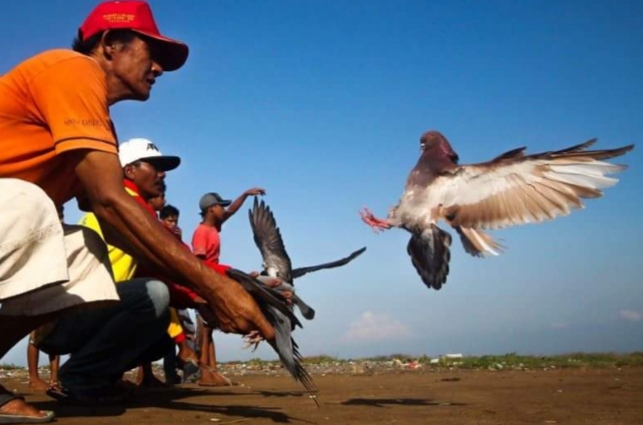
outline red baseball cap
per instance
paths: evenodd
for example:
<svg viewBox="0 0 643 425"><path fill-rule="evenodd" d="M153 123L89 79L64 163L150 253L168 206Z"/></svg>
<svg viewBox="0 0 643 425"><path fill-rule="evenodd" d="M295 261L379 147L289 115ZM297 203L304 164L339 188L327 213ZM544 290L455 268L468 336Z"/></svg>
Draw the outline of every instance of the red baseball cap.
<svg viewBox="0 0 643 425"><path fill-rule="evenodd" d="M79 36L82 41L102 31L114 29L129 29L158 41L162 49L162 57L157 59L165 71L173 71L179 69L187 59L189 51L188 46L184 43L161 35L153 17L151 9L146 1L107 1L98 5L89 15L79 29Z"/></svg>

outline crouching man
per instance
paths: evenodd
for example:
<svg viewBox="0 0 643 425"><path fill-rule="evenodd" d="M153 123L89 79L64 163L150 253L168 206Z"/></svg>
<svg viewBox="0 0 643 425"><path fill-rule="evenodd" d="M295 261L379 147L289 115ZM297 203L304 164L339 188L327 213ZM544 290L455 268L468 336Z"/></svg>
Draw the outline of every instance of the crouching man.
<svg viewBox="0 0 643 425"><path fill-rule="evenodd" d="M122 169L117 155L118 146L109 111L110 106L122 100L148 100L153 85L163 72L177 70L185 63L188 53L187 45L160 35L147 2L138 1L103 2L93 10L78 31L73 50L50 50L31 57L0 77L0 358L37 327L68 314L85 314L103 319L103 325L91 332L113 332L112 326L119 326L116 344L135 344L134 353L124 349L121 354L138 363L157 349L151 343L167 332L169 292L164 284L153 279L122 282L117 293L110 267L105 243L91 229L61 224L58 213L66 202L76 199L81 210L95 212L108 243L122 248L176 281L198 290L211 306L223 331L245 334L257 329L267 339L274 339L274 331L251 296L237 283L205 266L179 243L177 239L124 190ZM0 415L3 423L45 422L53 420L53 413L39 411L0 385ZM68 383L73 389L62 394L72 399L111 397L118 392L103 378L89 372L84 377ZM93 354L92 362L100 361L113 347L88 347ZM142 337L146 332L158 334L158 338ZM126 317L131 326L120 327ZM124 364L128 359L117 359Z"/></svg>

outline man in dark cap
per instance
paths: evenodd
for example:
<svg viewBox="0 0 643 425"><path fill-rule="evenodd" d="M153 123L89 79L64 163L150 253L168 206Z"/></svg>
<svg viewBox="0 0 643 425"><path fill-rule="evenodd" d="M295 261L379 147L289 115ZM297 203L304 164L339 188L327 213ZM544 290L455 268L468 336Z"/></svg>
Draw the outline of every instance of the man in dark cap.
<svg viewBox="0 0 643 425"><path fill-rule="evenodd" d="M265 190L261 188L251 188L242 193L234 202L222 198L218 193L210 192L203 195L199 202L200 213L203 221L198 225L193 234L192 241L193 254L206 261L219 264L220 254L220 234L223 224L238 211L249 196L265 195ZM217 371L216 352L212 334L213 328L204 323L197 331L199 336L200 346L201 377L198 385L207 386L221 386L232 385L232 382ZM199 324L203 321L199 320Z"/></svg>

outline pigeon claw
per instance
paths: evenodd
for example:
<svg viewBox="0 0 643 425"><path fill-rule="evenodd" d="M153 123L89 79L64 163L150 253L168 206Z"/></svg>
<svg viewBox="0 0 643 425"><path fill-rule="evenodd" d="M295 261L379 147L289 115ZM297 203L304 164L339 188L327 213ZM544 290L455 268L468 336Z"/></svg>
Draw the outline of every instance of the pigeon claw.
<svg viewBox="0 0 643 425"><path fill-rule="evenodd" d="M375 233L379 233L381 231L391 228L391 224L385 220L376 218L373 214L367 207L363 207L359 213L361 217L362 221L371 227Z"/></svg>
<svg viewBox="0 0 643 425"><path fill-rule="evenodd" d="M253 331L243 337L245 343L242 349L246 349L252 347L252 352L256 351L260 342L263 341L263 337L261 335L258 331Z"/></svg>

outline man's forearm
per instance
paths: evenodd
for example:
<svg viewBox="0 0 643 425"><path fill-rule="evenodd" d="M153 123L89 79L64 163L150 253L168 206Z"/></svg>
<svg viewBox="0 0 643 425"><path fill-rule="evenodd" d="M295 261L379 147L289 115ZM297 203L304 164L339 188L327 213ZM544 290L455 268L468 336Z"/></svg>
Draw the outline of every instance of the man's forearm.
<svg viewBox="0 0 643 425"><path fill-rule="evenodd" d="M202 281L205 276L211 277L205 266L180 244L176 237L166 230L157 219L136 202L124 189L117 157L96 152L81 152L76 154L81 157L76 168L76 172L83 185L92 209L99 221L107 242L124 250L139 260L157 269L174 281L199 289L206 283ZM219 276L212 276L216 280ZM99 179L95 176L103 176Z"/></svg>
<svg viewBox="0 0 643 425"><path fill-rule="evenodd" d="M103 233L107 242L129 253L140 261L155 268L174 281L194 287L200 286L200 276L202 276L201 264L195 261L193 255L180 244L174 235L167 231L156 218L151 215L130 197L126 193L123 200L107 207L93 209L99 219Z"/></svg>
<svg viewBox="0 0 643 425"><path fill-rule="evenodd" d="M241 207L245 201L248 196L245 192L243 194L233 201L227 209L226 207L225 214L225 219L227 219L236 213Z"/></svg>
<svg viewBox="0 0 643 425"><path fill-rule="evenodd" d="M76 174L86 193L92 209L104 227L104 233L106 240L132 253L138 259L157 269L171 279L178 283L184 283L196 289L216 311L216 317L222 331L248 334L257 328L266 339L275 339L275 330L262 313L257 301L237 282L212 270L190 252L147 211L125 192L123 185L123 175L118 158L114 153L92 150L77 150L63 153L65 159L75 164Z"/></svg>

